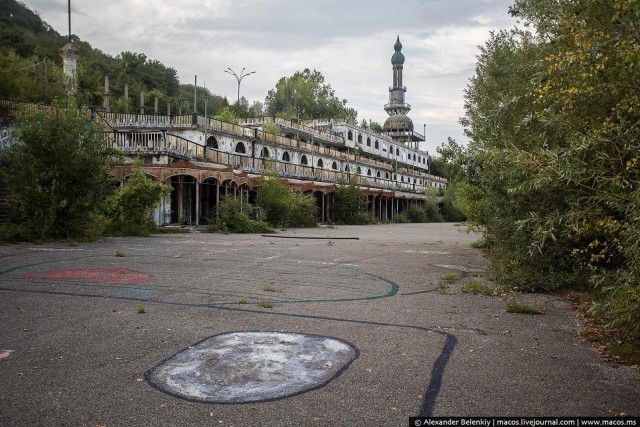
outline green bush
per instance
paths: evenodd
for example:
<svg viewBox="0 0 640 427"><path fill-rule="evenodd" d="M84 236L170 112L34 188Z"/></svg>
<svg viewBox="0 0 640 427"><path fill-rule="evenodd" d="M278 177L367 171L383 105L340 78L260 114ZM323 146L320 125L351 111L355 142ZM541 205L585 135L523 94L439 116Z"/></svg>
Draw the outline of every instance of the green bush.
<svg viewBox="0 0 640 427"><path fill-rule="evenodd" d="M410 221L408 215L407 216L406 212L400 212L395 215L393 219L393 222L398 223L409 223Z"/></svg>
<svg viewBox="0 0 640 427"><path fill-rule="evenodd" d="M640 33L636 24L640 3L623 0L604 2L578 0L569 2L516 0L510 12L527 25L513 30L494 33L480 51L476 72L465 92L466 115L462 122L470 142L463 157L465 176L453 204L463 210L473 224L482 227L490 239L491 271L501 284L515 285L522 289L577 289L589 287L601 296L593 312L610 325L623 332L640 347L640 197L639 116L637 81L640 70L637 47Z"/></svg>
<svg viewBox="0 0 640 427"><path fill-rule="evenodd" d="M426 218L426 222L430 223L437 222L443 222L444 220L437 205L435 203L433 204L427 203L424 208Z"/></svg>
<svg viewBox="0 0 640 427"><path fill-rule="evenodd" d="M112 235L119 236L127 235L138 236L145 236L155 232L157 228L151 216L152 211L160 203L162 196L168 196L171 187L155 181L145 175L141 168L141 162L137 160L134 172L116 192L108 198L109 208L109 223L107 227L107 232Z"/></svg>
<svg viewBox="0 0 640 427"><path fill-rule="evenodd" d="M243 203L239 197L230 196L222 198L216 210L216 214L208 220L207 232L214 232L251 233L264 233L273 231L270 226L266 222L259 220L254 220L250 218L256 208L252 205L247 203Z"/></svg>
<svg viewBox="0 0 640 427"><path fill-rule="evenodd" d="M339 224L348 224L352 225L359 224L372 224L371 215L367 215L367 200L357 183L357 179L353 178L348 184L343 180L339 181L334 192L333 202L331 206L331 213L335 222Z"/></svg>
<svg viewBox="0 0 640 427"><path fill-rule="evenodd" d="M114 179L109 175L120 155L105 144L102 129L94 122L87 122L85 110L78 108L73 98L68 98L65 103L57 103L54 109L44 107L19 111L15 137L18 142L2 151L0 162L4 166L0 169L9 192L7 203L10 209L10 221L15 227L6 226L11 238L19 240L48 240L57 239L92 240L100 237L106 225L105 213L107 208L106 199L114 190Z"/></svg>
<svg viewBox="0 0 640 427"><path fill-rule="evenodd" d="M422 223L426 222L426 210L421 207L417 205L410 205L406 211L406 215L409 222L414 223Z"/></svg>
<svg viewBox="0 0 640 427"><path fill-rule="evenodd" d="M264 211L266 220L270 225L278 227L311 227L316 226L316 213L315 198L311 195L305 195L294 191L285 186L276 173L265 176L259 178L256 205Z"/></svg>

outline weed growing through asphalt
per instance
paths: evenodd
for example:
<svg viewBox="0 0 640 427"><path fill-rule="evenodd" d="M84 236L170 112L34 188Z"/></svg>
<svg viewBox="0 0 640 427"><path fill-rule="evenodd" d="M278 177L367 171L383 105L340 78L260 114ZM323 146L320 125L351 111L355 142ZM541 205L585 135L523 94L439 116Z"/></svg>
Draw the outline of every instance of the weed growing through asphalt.
<svg viewBox="0 0 640 427"><path fill-rule="evenodd" d="M436 292L438 292L440 294L445 294L449 293L447 291L446 284L443 282L438 282L436 285Z"/></svg>
<svg viewBox="0 0 640 427"><path fill-rule="evenodd" d="M239 300L238 303L239 304L247 304L247 301L243 298Z"/></svg>
<svg viewBox="0 0 640 427"><path fill-rule="evenodd" d="M145 307L141 305L142 306L138 306L137 311L138 314L142 314L146 313L146 311Z"/></svg>
<svg viewBox="0 0 640 427"><path fill-rule="evenodd" d="M126 257L126 256L123 252L117 251L115 256L118 257Z"/></svg>
<svg viewBox="0 0 640 427"><path fill-rule="evenodd" d="M447 274L443 274L441 277L442 280L450 281L454 281L458 279L458 275L454 273L445 273Z"/></svg>
<svg viewBox="0 0 640 427"><path fill-rule="evenodd" d="M264 286L263 289L264 291L269 292L276 292L277 290L274 284L275 283L269 283L269 284Z"/></svg>
<svg viewBox="0 0 640 427"><path fill-rule="evenodd" d="M273 304L269 302L265 301L262 301L258 303L258 306L262 308L273 308Z"/></svg>
<svg viewBox="0 0 640 427"><path fill-rule="evenodd" d="M468 293L479 294L487 296L493 295L493 291L488 287L480 282L470 281L465 284L462 288L462 292Z"/></svg>
<svg viewBox="0 0 640 427"><path fill-rule="evenodd" d="M478 240L471 243L470 245L472 248L479 249L485 249L489 248L489 243L487 239L483 237Z"/></svg>

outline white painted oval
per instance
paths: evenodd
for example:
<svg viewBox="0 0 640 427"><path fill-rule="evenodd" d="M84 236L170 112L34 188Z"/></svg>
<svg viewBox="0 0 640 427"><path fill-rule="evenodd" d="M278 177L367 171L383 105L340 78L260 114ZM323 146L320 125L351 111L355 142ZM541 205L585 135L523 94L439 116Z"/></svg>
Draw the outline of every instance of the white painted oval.
<svg viewBox="0 0 640 427"><path fill-rule="evenodd" d="M275 400L320 388L339 376L359 355L358 349L348 342L334 338L307 334L276 332L232 332L210 337L176 353L146 373L145 377L152 386L173 396L193 401L208 403L245 403Z"/></svg>

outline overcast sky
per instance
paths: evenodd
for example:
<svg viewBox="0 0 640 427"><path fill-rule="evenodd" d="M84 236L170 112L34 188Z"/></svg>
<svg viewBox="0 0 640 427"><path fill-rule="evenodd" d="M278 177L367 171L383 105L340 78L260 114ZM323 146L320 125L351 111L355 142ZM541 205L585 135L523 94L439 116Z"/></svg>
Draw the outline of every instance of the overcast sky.
<svg viewBox="0 0 640 427"><path fill-rule="evenodd" d="M256 73L242 80L241 95L251 101L262 100L280 78L307 68L319 70L335 91L337 97L348 100L347 106L357 109L359 122L363 117L383 124L387 116L382 106L388 102L388 88L392 83L391 58L396 37L400 36L405 57L403 83L407 88L406 101L413 107L409 114L417 131L422 133L426 124L426 142L421 147L435 155L435 148L450 136L462 143L467 143L457 119L463 114L463 90L474 73L477 50L488 39L490 31L514 27L515 21L506 13L513 0L142 0L74 0L72 4L72 32L112 57L124 51L143 53L177 70L181 83L193 83L196 74L199 83L234 103L237 95L237 82L232 76L223 72L228 66L239 74L242 68ZM60 34L67 34L67 0L23 0Z"/></svg>

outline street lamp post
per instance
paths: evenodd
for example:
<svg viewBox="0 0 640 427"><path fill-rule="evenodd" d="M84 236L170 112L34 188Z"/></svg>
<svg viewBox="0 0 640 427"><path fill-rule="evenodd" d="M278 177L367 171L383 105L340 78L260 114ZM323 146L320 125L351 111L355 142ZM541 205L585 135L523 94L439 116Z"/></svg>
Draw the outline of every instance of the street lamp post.
<svg viewBox="0 0 640 427"><path fill-rule="evenodd" d="M250 72L246 74L244 74L245 68L243 68L239 76L230 68L229 67L223 72L225 72L232 75L236 78L238 84L237 97L237 101L239 105L240 95L240 85L243 78L247 76L255 73L255 71Z"/></svg>

